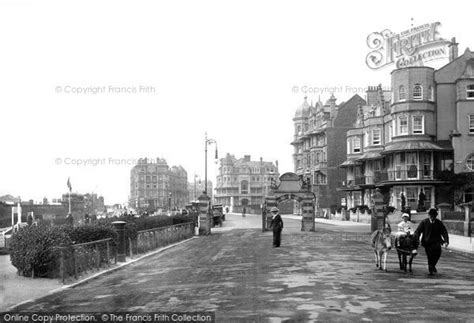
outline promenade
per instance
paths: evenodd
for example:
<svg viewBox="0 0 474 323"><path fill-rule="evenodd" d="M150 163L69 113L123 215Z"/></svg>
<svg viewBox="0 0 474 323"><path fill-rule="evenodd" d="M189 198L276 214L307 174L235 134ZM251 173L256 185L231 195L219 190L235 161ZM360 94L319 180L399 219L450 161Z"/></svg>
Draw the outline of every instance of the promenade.
<svg viewBox="0 0 474 323"><path fill-rule="evenodd" d="M428 276L424 251L420 251L413 264L414 274L407 274L399 270L395 251L390 253L387 261L388 273L381 272L375 266L369 243L369 227L363 224L346 223L337 226L329 223L316 223L316 232L300 232L300 220L283 217L285 224L281 248L272 248L272 232L261 233L261 216L230 214L222 228L214 228L210 236L196 237L129 263L73 287L64 288L11 309L17 313L36 311L86 312L123 311L137 312L160 311L215 311L217 322L244 322L385 321L470 321L474 315L474 260L472 256L454 252L444 252L438 266L439 274L433 277Z"/></svg>

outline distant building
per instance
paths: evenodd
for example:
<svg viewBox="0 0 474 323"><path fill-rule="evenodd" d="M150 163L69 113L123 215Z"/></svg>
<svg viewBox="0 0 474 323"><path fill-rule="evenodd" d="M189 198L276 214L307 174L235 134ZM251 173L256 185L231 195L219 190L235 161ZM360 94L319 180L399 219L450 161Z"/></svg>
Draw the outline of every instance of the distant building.
<svg viewBox="0 0 474 323"><path fill-rule="evenodd" d="M188 182L188 192L190 201L194 201L198 199L199 196L203 194L203 192L205 189L205 185L204 180L199 179L201 178L196 178L196 180L192 182ZM213 189L213 185L212 181L208 180L207 186L207 190L208 190L207 194L213 201L214 194Z"/></svg>
<svg viewBox="0 0 474 323"><path fill-rule="evenodd" d="M293 119L295 132L292 144L294 148L293 160L296 174L311 179L312 189L316 196L316 200L318 216L324 215L322 211L329 212L331 208L340 206L345 194L336 190L345 179L345 172L337 167L346 160L346 131L351 128L356 119L358 106L366 103L359 95L355 95L346 102L336 105L336 98L332 95L324 105L320 100L314 104L308 104L306 96L302 105L297 110Z"/></svg>
<svg viewBox="0 0 474 323"><path fill-rule="evenodd" d="M177 166L169 167L165 159L149 159L145 158L139 160L138 164L133 167L130 174L130 195L129 206L134 209L151 211L152 212L158 209L170 209L183 208L189 201L187 174L186 170L181 166Z"/></svg>
<svg viewBox="0 0 474 323"><path fill-rule="evenodd" d="M238 159L233 155L227 154L226 157L221 159L216 185L215 204L221 204L232 207L233 211L238 212L245 206L250 212L251 209L255 211L259 210L264 201L265 196L269 193L272 179L278 180L279 176L278 166L278 162L263 161L261 157L259 161L251 161L251 155L245 155L244 158Z"/></svg>
<svg viewBox="0 0 474 323"><path fill-rule="evenodd" d="M85 212L89 215L97 214L102 213L106 211L104 200L104 198L94 193L88 193L84 195L84 204Z"/></svg>

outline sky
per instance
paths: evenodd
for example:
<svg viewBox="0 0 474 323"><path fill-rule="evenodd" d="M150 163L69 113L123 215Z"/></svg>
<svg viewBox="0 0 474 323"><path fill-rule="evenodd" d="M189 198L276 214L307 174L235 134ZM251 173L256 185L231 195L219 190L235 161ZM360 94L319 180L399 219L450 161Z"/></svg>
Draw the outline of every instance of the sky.
<svg viewBox="0 0 474 323"><path fill-rule="evenodd" d="M204 178L204 149L205 133L216 141L220 157L229 152L239 158L249 154L255 160L278 161L280 173L294 170L292 156L293 118L306 93L308 101L327 100L333 90L339 104L355 94L365 97L365 87L380 84L389 88L391 69L373 70L364 63L369 50L366 41L369 34L386 29L398 32L426 23L441 22L440 35L444 38L456 37L461 55L467 47L474 48L474 38L470 24L474 4L470 1L459 1L453 6L425 1L382 2L378 1L197 1L193 0L161 1L74 1L0 0L0 125L0 137L3 144L0 160L0 195L9 194L26 199L59 198L67 189L67 178L71 179L73 191L84 193L93 192L104 196L106 204L126 203L129 195L130 170L137 158L165 158L170 166L181 165L187 170L189 182L196 175ZM214 181L218 166L213 160L215 144L209 147L208 178Z"/></svg>

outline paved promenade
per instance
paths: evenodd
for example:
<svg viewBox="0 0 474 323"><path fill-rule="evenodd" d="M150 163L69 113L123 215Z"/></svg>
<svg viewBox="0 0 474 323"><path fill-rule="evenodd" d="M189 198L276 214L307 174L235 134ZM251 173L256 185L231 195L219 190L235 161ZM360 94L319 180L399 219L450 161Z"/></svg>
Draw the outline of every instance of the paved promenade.
<svg viewBox="0 0 474 323"><path fill-rule="evenodd" d="M316 225L316 232L300 232L300 221L286 218L281 248L272 248L271 232L261 233L260 216L229 215L222 228L215 228L210 236L195 238L72 288L65 289L41 299L18 306L15 312L36 311L91 311L95 312L116 311L215 311L217 322L247 322L374 321L449 321L474 322L474 257L452 252L444 252L438 267L438 276L427 276L426 259L423 249L415 259L412 274L405 274L399 270L395 252L391 252L387 262L388 274L376 269L368 241L369 233L362 225L337 226L320 223Z"/></svg>

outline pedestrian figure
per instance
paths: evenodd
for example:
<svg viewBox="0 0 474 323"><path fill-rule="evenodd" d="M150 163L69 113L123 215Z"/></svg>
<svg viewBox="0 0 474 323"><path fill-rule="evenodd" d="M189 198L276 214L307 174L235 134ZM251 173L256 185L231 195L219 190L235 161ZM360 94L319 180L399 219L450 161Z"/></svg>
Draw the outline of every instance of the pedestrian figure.
<svg viewBox="0 0 474 323"><path fill-rule="evenodd" d="M398 227L398 231L395 236L396 236L396 243L397 241L396 247L400 247L399 242L400 244L400 239L407 236L407 233L413 234L414 230L413 227L413 223L409 220L409 216L407 213L403 213L401 217L402 221L397 225Z"/></svg>
<svg viewBox="0 0 474 323"><path fill-rule="evenodd" d="M272 207L270 211L272 215L272 218L270 226L272 228L273 232L273 246L276 247L280 247L281 241L281 234L283 227L283 222L281 217L279 213L279 209L276 207Z"/></svg>
<svg viewBox="0 0 474 323"><path fill-rule="evenodd" d="M421 240L421 244L425 249L427 257L429 273L432 277L432 274L437 272L436 265L441 255L441 246L443 243L447 247L449 244L449 238L447 230L441 220L436 219L438 212L436 208L431 208L428 213L429 218L423 220L419 225L415 232L416 239L422 235Z"/></svg>
<svg viewBox="0 0 474 323"><path fill-rule="evenodd" d="M246 209L247 208L243 207L242 212L242 217L245 217L246 215Z"/></svg>

